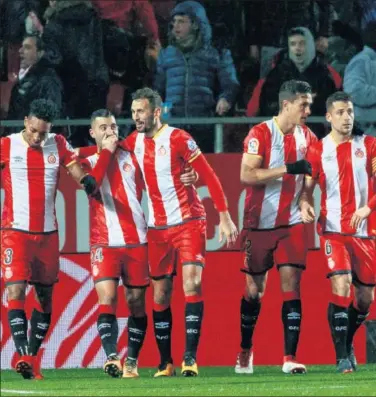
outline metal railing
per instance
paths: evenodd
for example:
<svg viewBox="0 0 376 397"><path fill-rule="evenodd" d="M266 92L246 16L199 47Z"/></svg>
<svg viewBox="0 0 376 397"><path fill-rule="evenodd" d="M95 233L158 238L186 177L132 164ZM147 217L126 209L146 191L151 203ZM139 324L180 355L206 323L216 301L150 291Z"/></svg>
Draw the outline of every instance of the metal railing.
<svg viewBox="0 0 376 397"><path fill-rule="evenodd" d="M224 140L223 137L224 125L229 124L243 124L254 125L271 118L269 117L215 117L201 118L196 117L192 118L169 118L162 121L166 122L171 125L214 125L215 131L215 136L214 153L223 153L223 144ZM90 119L60 119L53 122L54 126L90 126ZM0 120L0 127L23 127L25 121L21 120ZM320 123L321 124L326 123L325 117L317 117L313 116L308 119L310 124ZM134 123L132 119L117 118L117 125L133 125ZM375 125L375 131L376 129L376 120L373 118L371 119L359 120L358 121Z"/></svg>

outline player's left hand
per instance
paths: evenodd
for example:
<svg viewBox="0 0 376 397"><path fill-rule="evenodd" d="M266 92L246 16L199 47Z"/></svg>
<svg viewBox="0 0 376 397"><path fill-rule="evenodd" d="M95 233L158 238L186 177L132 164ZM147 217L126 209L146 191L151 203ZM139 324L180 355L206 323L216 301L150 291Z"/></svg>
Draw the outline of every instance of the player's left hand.
<svg viewBox="0 0 376 397"><path fill-rule="evenodd" d="M350 221L350 226L355 229L357 230L360 226L363 221L372 213L371 209L366 205L357 210L353 215Z"/></svg>
<svg viewBox="0 0 376 397"><path fill-rule="evenodd" d="M219 242L223 242L226 238L228 248L234 245L238 237L238 231L235 225L232 220L230 215L228 211L224 211L226 212L220 212L219 217L220 215L219 234Z"/></svg>
<svg viewBox="0 0 376 397"><path fill-rule="evenodd" d="M231 107L231 106L228 101L224 98L222 98L217 102L216 109L216 113L221 116L222 115L228 111Z"/></svg>
<svg viewBox="0 0 376 397"><path fill-rule="evenodd" d="M180 175L180 181L186 186L190 186L194 184L198 181L198 175L192 167L188 167L184 169L184 173Z"/></svg>

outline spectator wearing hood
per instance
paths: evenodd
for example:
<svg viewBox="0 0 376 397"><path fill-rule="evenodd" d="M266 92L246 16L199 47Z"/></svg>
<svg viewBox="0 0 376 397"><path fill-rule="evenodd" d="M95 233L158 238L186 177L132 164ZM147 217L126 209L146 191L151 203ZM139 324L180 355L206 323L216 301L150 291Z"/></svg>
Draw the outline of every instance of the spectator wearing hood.
<svg viewBox="0 0 376 397"><path fill-rule="evenodd" d="M339 76L323 62L316 54L314 38L309 30L303 27L298 27L290 30L288 34L288 49L280 52L274 68L270 72L267 76L261 90L259 116L271 116L278 112L278 93L281 86L285 81L292 80L306 81L311 85L314 99L311 111L312 115L321 116L325 114L325 104L326 98L336 90L336 85L333 76Z"/></svg>
<svg viewBox="0 0 376 397"><path fill-rule="evenodd" d="M157 68L154 83L155 88L167 102L172 104L171 115L177 117L208 117L217 115L223 115L229 111L234 104L239 90L239 85L233 60L230 50L214 48L211 43L212 35L212 30L204 8L201 4L195 1L186 1L178 4L173 10L171 17L171 28L169 34L169 45L160 52L157 62ZM203 151L210 152L214 150L214 132L210 126L188 126Z"/></svg>
<svg viewBox="0 0 376 397"><path fill-rule="evenodd" d="M345 70L344 81L344 88L347 93L351 95L352 101L354 105L355 116L358 120L361 127L366 133L376 136L376 21L368 23L363 33L363 40L365 44L364 49L350 61Z"/></svg>
<svg viewBox="0 0 376 397"><path fill-rule="evenodd" d="M44 29L43 38L45 45L45 61L55 67L64 84L64 101L66 105L67 114L72 118L82 118L89 117L95 109L106 107L106 102L109 85L109 77L108 68L104 60L101 21L90 1L76 0L61 0L57 1L50 1L51 6L46 10L45 17L48 21ZM89 135L86 128L72 129L72 136L69 138L73 146L84 146L88 144Z"/></svg>

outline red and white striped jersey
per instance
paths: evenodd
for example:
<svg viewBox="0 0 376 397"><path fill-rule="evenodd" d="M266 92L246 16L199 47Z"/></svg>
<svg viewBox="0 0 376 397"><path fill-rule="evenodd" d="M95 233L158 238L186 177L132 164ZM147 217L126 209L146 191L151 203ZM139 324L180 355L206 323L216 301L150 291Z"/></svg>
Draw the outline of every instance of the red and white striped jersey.
<svg viewBox="0 0 376 397"><path fill-rule="evenodd" d="M318 183L321 189L321 208L319 220L319 233L332 232L366 238L376 236L376 214L375 210L362 224L360 228L356 230L350 227L350 221L353 214L358 208L365 206L376 192L373 178L376 174L376 138L369 136L353 136L351 140L338 145L330 134L310 148L306 158L312 165L312 176Z"/></svg>
<svg viewBox="0 0 376 397"><path fill-rule="evenodd" d="M15 229L35 233L45 233L58 230L55 209L55 201L57 186L59 178L59 169L61 164L66 167L76 161L76 156L64 137L60 135L49 134L41 148L31 148L24 139L21 132L1 139L0 161L2 170L3 186L5 190L5 197L1 223L1 227Z"/></svg>
<svg viewBox="0 0 376 397"><path fill-rule="evenodd" d="M304 175L286 175L267 184L247 187L245 203L243 226L246 229L272 229L284 226L296 224L301 222L300 212L298 206L298 201L304 180ZM283 134L274 118L253 127L244 141L244 153L259 156L263 159L261 167L265 169L277 168L287 163L295 162L305 158L307 149L312 143L317 141L316 137L307 126L296 126L293 134Z"/></svg>
<svg viewBox="0 0 376 397"><path fill-rule="evenodd" d="M90 209L90 245L118 246L134 246L147 243L146 236L147 228L143 210L141 206L142 190L144 186L140 169L135 158L131 153L121 150L117 150L113 156L104 176L99 192L100 197L90 197L89 201ZM89 171L94 168L100 155L96 154L81 161L85 169L89 164Z"/></svg>
<svg viewBox="0 0 376 397"><path fill-rule="evenodd" d="M205 210L194 186L186 186L180 181L180 177L187 165L198 157L201 153L193 138L185 131L170 126L164 125L153 138L148 138L144 134L135 132L126 138L122 143L122 147L134 153L140 166L144 179L148 196L148 206L149 212L148 227L163 228L180 224L195 218L206 218Z"/></svg>

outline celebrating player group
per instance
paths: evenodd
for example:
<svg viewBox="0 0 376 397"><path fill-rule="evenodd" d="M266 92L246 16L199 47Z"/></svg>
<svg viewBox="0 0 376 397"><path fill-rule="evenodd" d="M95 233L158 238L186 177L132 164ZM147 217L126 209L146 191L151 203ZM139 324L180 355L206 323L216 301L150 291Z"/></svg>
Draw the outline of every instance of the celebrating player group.
<svg viewBox="0 0 376 397"><path fill-rule="evenodd" d="M353 344L355 332L366 319L373 301L376 282L376 139L354 129L354 111L351 99L345 92L336 92L328 98L326 118L332 127L330 133L319 142L306 124L312 102L311 86L305 82L292 80L284 83L279 92L279 113L273 118L253 127L244 141L244 150L240 173L241 182L247 186L243 229L240 236L228 211L227 201L220 182L189 132L161 123L162 100L157 92L145 87L134 93L131 110L136 130L122 141L118 141L118 128L114 116L105 108L94 112L91 118L90 134L97 145L73 150L63 137L50 132L56 109L51 101L35 100L25 118L25 130L1 139L0 161L5 197L1 226L1 267L7 293L8 323L19 358L14 368L26 379L43 379L37 357L39 349L48 332L51 320L53 287L59 272L59 253L55 201L60 166L64 166L75 180L82 185L89 197L91 268L99 305L97 328L105 355L104 372L113 377L138 378L138 358L148 327L145 303L145 290L151 284L153 291L152 325L161 360L153 377L170 377L176 374L171 345L172 315L170 307L174 276L178 268L182 275L185 300L185 349L180 369L182 376L198 376L197 354L204 311L204 300L201 283L205 263L206 221L205 210L194 186L199 178L207 185L220 219L219 230L220 240L232 247L239 237L245 257L240 269L245 275L245 288L240 304L240 347L235 368L236 373L253 374L253 334L261 309L268 272L275 264L279 272L283 295L282 318L284 329L284 354L281 371L292 374L307 373L307 368L296 359L302 315L300 281L307 262L308 241L305 237L305 224L314 222L317 215L322 257L326 262L332 292L328 308L328 319L336 355L337 372L344 373L355 371L357 366ZM121 278L129 311L127 356L123 363L118 354L117 295ZM32 312L29 331L24 307L27 282L34 285L37 305ZM313 191L317 183L321 191L320 214L314 214ZM147 222L140 204L143 189L148 197L148 218ZM354 299L350 300L352 284L354 288Z"/></svg>

